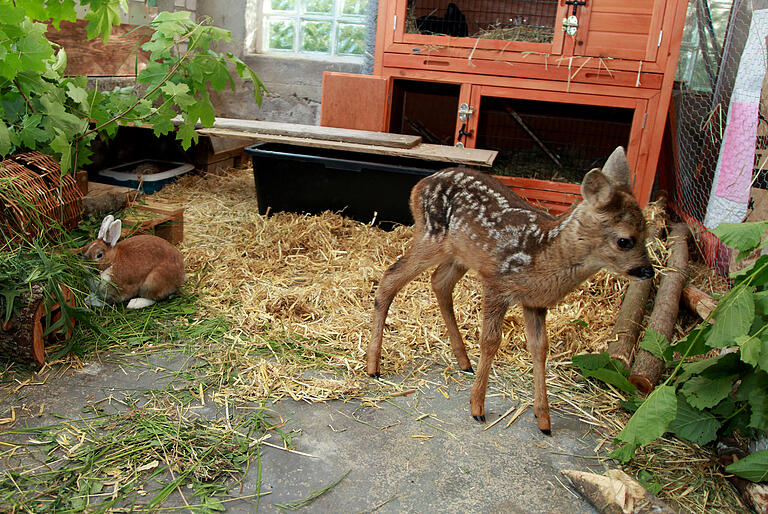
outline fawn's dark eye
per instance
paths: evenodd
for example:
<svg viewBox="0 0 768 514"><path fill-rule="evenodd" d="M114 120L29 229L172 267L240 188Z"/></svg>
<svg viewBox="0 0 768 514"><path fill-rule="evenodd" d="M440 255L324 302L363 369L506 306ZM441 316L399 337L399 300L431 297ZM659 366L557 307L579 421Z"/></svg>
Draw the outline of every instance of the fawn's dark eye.
<svg viewBox="0 0 768 514"><path fill-rule="evenodd" d="M96 259L102 259L104 254L102 253L104 252L98 252L95 256Z"/></svg>
<svg viewBox="0 0 768 514"><path fill-rule="evenodd" d="M622 250L628 250L632 249L635 245L635 238L618 238L617 242L617 246Z"/></svg>

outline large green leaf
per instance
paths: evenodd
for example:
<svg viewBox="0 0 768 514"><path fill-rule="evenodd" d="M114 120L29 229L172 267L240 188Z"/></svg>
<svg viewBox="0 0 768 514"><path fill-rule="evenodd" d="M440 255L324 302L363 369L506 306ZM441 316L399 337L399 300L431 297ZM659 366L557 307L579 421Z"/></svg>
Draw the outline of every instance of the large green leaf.
<svg viewBox="0 0 768 514"><path fill-rule="evenodd" d="M160 83L168 74L169 70L166 65L156 62L150 62L145 69L141 70L137 77L138 82L147 84L152 87Z"/></svg>
<svg viewBox="0 0 768 514"><path fill-rule="evenodd" d="M717 348L734 345L737 337L748 334L755 317L755 306L752 293L745 284L740 284L732 289L719 303L712 315L716 320L707 338L707 345Z"/></svg>
<svg viewBox="0 0 768 514"><path fill-rule="evenodd" d="M84 18L89 22L86 27L86 31L88 39L92 39L101 35L104 44L107 44L113 26L120 25L120 4L119 0L106 0L98 5L91 5L91 8Z"/></svg>
<svg viewBox="0 0 768 514"><path fill-rule="evenodd" d="M763 431L768 429L768 392L764 389L753 389L748 399L750 407L750 417L749 426Z"/></svg>
<svg viewBox="0 0 768 514"><path fill-rule="evenodd" d="M733 387L734 379L729 376L713 379L702 376L695 376L686 381L680 390L685 396L690 405L698 409L702 409L714 407L730 393Z"/></svg>
<svg viewBox="0 0 768 514"><path fill-rule="evenodd" d="M25 19L25 9L18 5L14 5L8 2L0 3L0 24L5 25L18 25Z"/></svg>
<svg viewBox="0 0 768 514"><path fill-rule="evenodd" d="M77 86L73 83L66 83L67 91L67 96L71 98L74 102L83 106L86 107L88 106L88 94L86 89Z"/></svg>
<svg viewBox="0 0 768 514"><path fill-rule="evenodd" d="M572 356L572 363L583 371L586 370L593 370L607 366L610 361L610 356L607 352L600 353L586 353Z"/></svg>
<svg viewBox="0 0 768 514"><path fill-rule="evenodd" d="M20 65L24 71L46 72L46 61L53 56L53 49L45 34L47 28L46 24L38 23L24 22L23 25L27 33L17 43L17 49L20 59Z"/></svg>
<svg viewBox="0 0 768 514"><path fill-rule="evenodd" d="M7 125L0 119L0 157L3 157L7 155L11 152L12 147L10 139L10 134Z"/></svg>
<svg viewBox="0 0 768 514"><path fill-rule="evenodd" d="M647 329L642 339L639 344L644 349L659 359L664 360L665 353L669 347L670 344L666 336L652 329Z"/></svg>
<svg viewBox="0 0 768 514"><path fill-rule="evenodd" d="M759 246L763 235L768 229L768 222L722 223L711 232L729 248L740 250L740 252L747 253L751 251Z"/></svg>
<svg viewBox="0 0 768 514"><path fill-rule="evenodd" d="M761 450L735 462L726 467L726 472L731 473L742 478L755 482L761 482L768 479L768 450Z"/></svg>
<svg viewBox="0 0 768 514"><path fill-rule="evenodd" d="M674 345L670 346L669 352L678 353L689 357L706 354L711 350L706 341L712 331L713 325L706 323L701 323L684 337L678 340Z"/></svg>
<svg viewBox="0 0 768 514"><path fill-rule="evenodd" d="M740 354L742 361L753 366L757 366L765 343L758 338L753 336L738 336L735 341L740 346Z"/></svg>
<svg viewBox="0 0 768 514"><path fill-rule="evenodd" d="M662 385L655 388L645 401L632 416L622 431L618 434L617 439L636 447L647 444L662 436L667 431L670 424L675 418L677 413L677 399L674 387Z"/></svg>
<svg viewBox="0 0 768 514"><path fill-rule="evenodd" d="M592 370L586 370L582 372L585 378L596 378L608 384L612 385L625 392L630 393L636 392L636 387L622 374L612 369L604 368L600 368Z"/></svg>
<svg viewBox="0 0 768 514"><path fill-rule="evenodd" d="M194 122L188 124L185 120L185 123L179 126L177 130L177 139L182 140L182 148L185 150L189 149L193 140L196 142L198 141L198 135L194 127Z"/></svg>
<svg viewBox="0 0 768 514"><path fill-rule="evenodd" d="M674 420L669 424L669 431L684 439L700 445L706 444L716 439L718 430L722 425L711 413L694 408L682 397L678 396L677 410L677 414Z"/></svg>
<svg viewBox="0 0 768 514"><path fill-rule="evenodd" d="M59 31L60 22L63 21L75 22L77 18L77 14L75 10L75 0L46 0L46 16L50 17L51 22L55 29Z"/></svg>
<svg viewBox="0 0 768 514"><path fill-rule="evenodd" d="M759 291L752 294L755 305L756 313L757 313L763 316L768 316L768 291Z"/></svg>

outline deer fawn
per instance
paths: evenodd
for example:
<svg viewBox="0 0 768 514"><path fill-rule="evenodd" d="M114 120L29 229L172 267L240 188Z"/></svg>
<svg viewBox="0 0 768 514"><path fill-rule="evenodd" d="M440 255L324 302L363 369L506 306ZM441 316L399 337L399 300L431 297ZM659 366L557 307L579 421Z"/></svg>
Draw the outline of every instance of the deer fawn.
<svg viewBox="0 0 768 514"><path fill-rule="evenodd" d="M455 285L470 268L476 271L482 284L482 325L478 369L470 396L471 414L477 421L485 421L485 397L490 367L501 341L503 317L515 301L523 306L527 345L533 359L535 401L534 410L540 431L550 435L550 419L545 380L545 366L549 347L545 324L547 309L558 303L565 295L602 268L643 280L655 276L645 248L646 229L643 214L629 187L630 169L623 148L619 147L609 157L603 169L594 169L587 173L581 186L583 200L558 218L531 206L505 186L490 176L465 168L448 168L423 179L411 191L410 207L415 223L412 243L407 252L384 273L375 295L372 337L367 350L367 374L379 378L383 329L388 310L396 293L424 270L437 266L431 277L432 286L449 334L452 350L462 371L473 372L454 314L452 294Z"/></svg>

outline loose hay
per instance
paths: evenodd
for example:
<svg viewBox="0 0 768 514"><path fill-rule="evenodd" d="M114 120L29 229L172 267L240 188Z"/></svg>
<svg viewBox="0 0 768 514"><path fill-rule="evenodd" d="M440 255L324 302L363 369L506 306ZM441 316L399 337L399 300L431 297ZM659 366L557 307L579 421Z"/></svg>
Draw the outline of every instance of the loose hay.
<svg viewBox="0 0 768 514"><path fill-rule="evenodd" d="M224 313L237 329L224 341L210 341L208 348L200 348L200 355L234 378L220 382L216 398L226 402L272 400L286 396L299 400L316 401L357 396L398 395L396 388L419 388L421 372L436 364L445 367L446 383L456 364L426 272L406 286L395 299L388 314L382 357L382 370L387 376L408 374L396 384L385 380L379 391L371 391L363 370L375 288L385 269L405 251L411 236L411 227L398 227L389 232L329 212L315 217L282 212L265 217L258 214L251 168L240 168L221 175L191 176L163 189L155 198L185 206L185 241L182 247L189 275L196 273L204 303L212 314ZM555 410L576 415L603 436L604 451L630 416L620 408L621 392L585 380L569 365L572 354L605 350L628 280L600 272L548 312L547 325L551 348L547 380L551 405ZM705 509L727 509L738 504L733 492L707 462L707 451L675 440L674 444L655 443L639 453L638 462L650 468L662 483L697 481L697 488L663 489L660 497L686 510L701 512ZM490 388L530 403L533 394L530 356L525 348L522 311L516 306L506 316L502 346L494 362ZM470 359L477 361L480 320L480 284L472 272L457 285L454 295L458 325L466 340ZM669 252L661 241L652 241L649 248L653 259L663 268ZM664 460L689 462L684 473L678 463L664 467ZM649 218L659 215L658 206L645 210Z"/></svg>
<svg viewBox="0 0 768 514"><path fill-rule="evenodd" d="M183 180L154 196L167 202L185 205L185 241L182 247L189 273L199 272L205 305L212 310L226 313L245 336L233 342L238 349L226 357L234 361L240 373L238 383L220 394L253 400L285 395L301 399L323 400L361 392L366 384L363 371L365 351L369 336L374 291L383 271L406 250L412 229L402 226L388 232L329 212L314 216L278 212L268 217L258 215L252 175L246 167L221 176L194 176ZM381 369L388 375L400 374L427 361L436 361L453 368L454 360L444 326L431 289L428 272L411 282L395 299L388 315ZM602 272L551 310L547 320L552 356L603 349L621 300L626 281ZM480 324L480 283L472 273L457 286L454 297L459 328L465 335L471 360L479 357L477 342ZM528 363L521 308L513 308L507 317L503 343L495 365ZM305 375L313 368L336 372L335 381Z"/></svg>

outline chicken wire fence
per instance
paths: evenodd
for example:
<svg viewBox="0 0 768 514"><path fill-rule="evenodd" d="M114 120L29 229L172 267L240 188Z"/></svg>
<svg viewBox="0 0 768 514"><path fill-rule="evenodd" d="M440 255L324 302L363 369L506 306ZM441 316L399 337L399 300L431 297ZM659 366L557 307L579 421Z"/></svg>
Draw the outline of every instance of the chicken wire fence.
<svg viewBox="0 0 768 514"><path fill-rule="evenodd" d="M548 43L553 40L558 0L514 0L501 2L497 0L481 0L450 2L443 0L409 0L405 30L409 33L443 35L457 37Z"/></svg>
<svg viewBox="0 0 768 514"><path fill-rule="evenodd" d="M753 210L757 190L768 189L768 174L765 161L768 153L768 109L764 79L766 72L766 38L768 34L768 0L691 0L689 4L669 117L674 167L671 173L670 204L677 213L700 233L700 248L708 264L724 275L729 269L730 253L709 231L723 222L741 222Z"/></svg>

